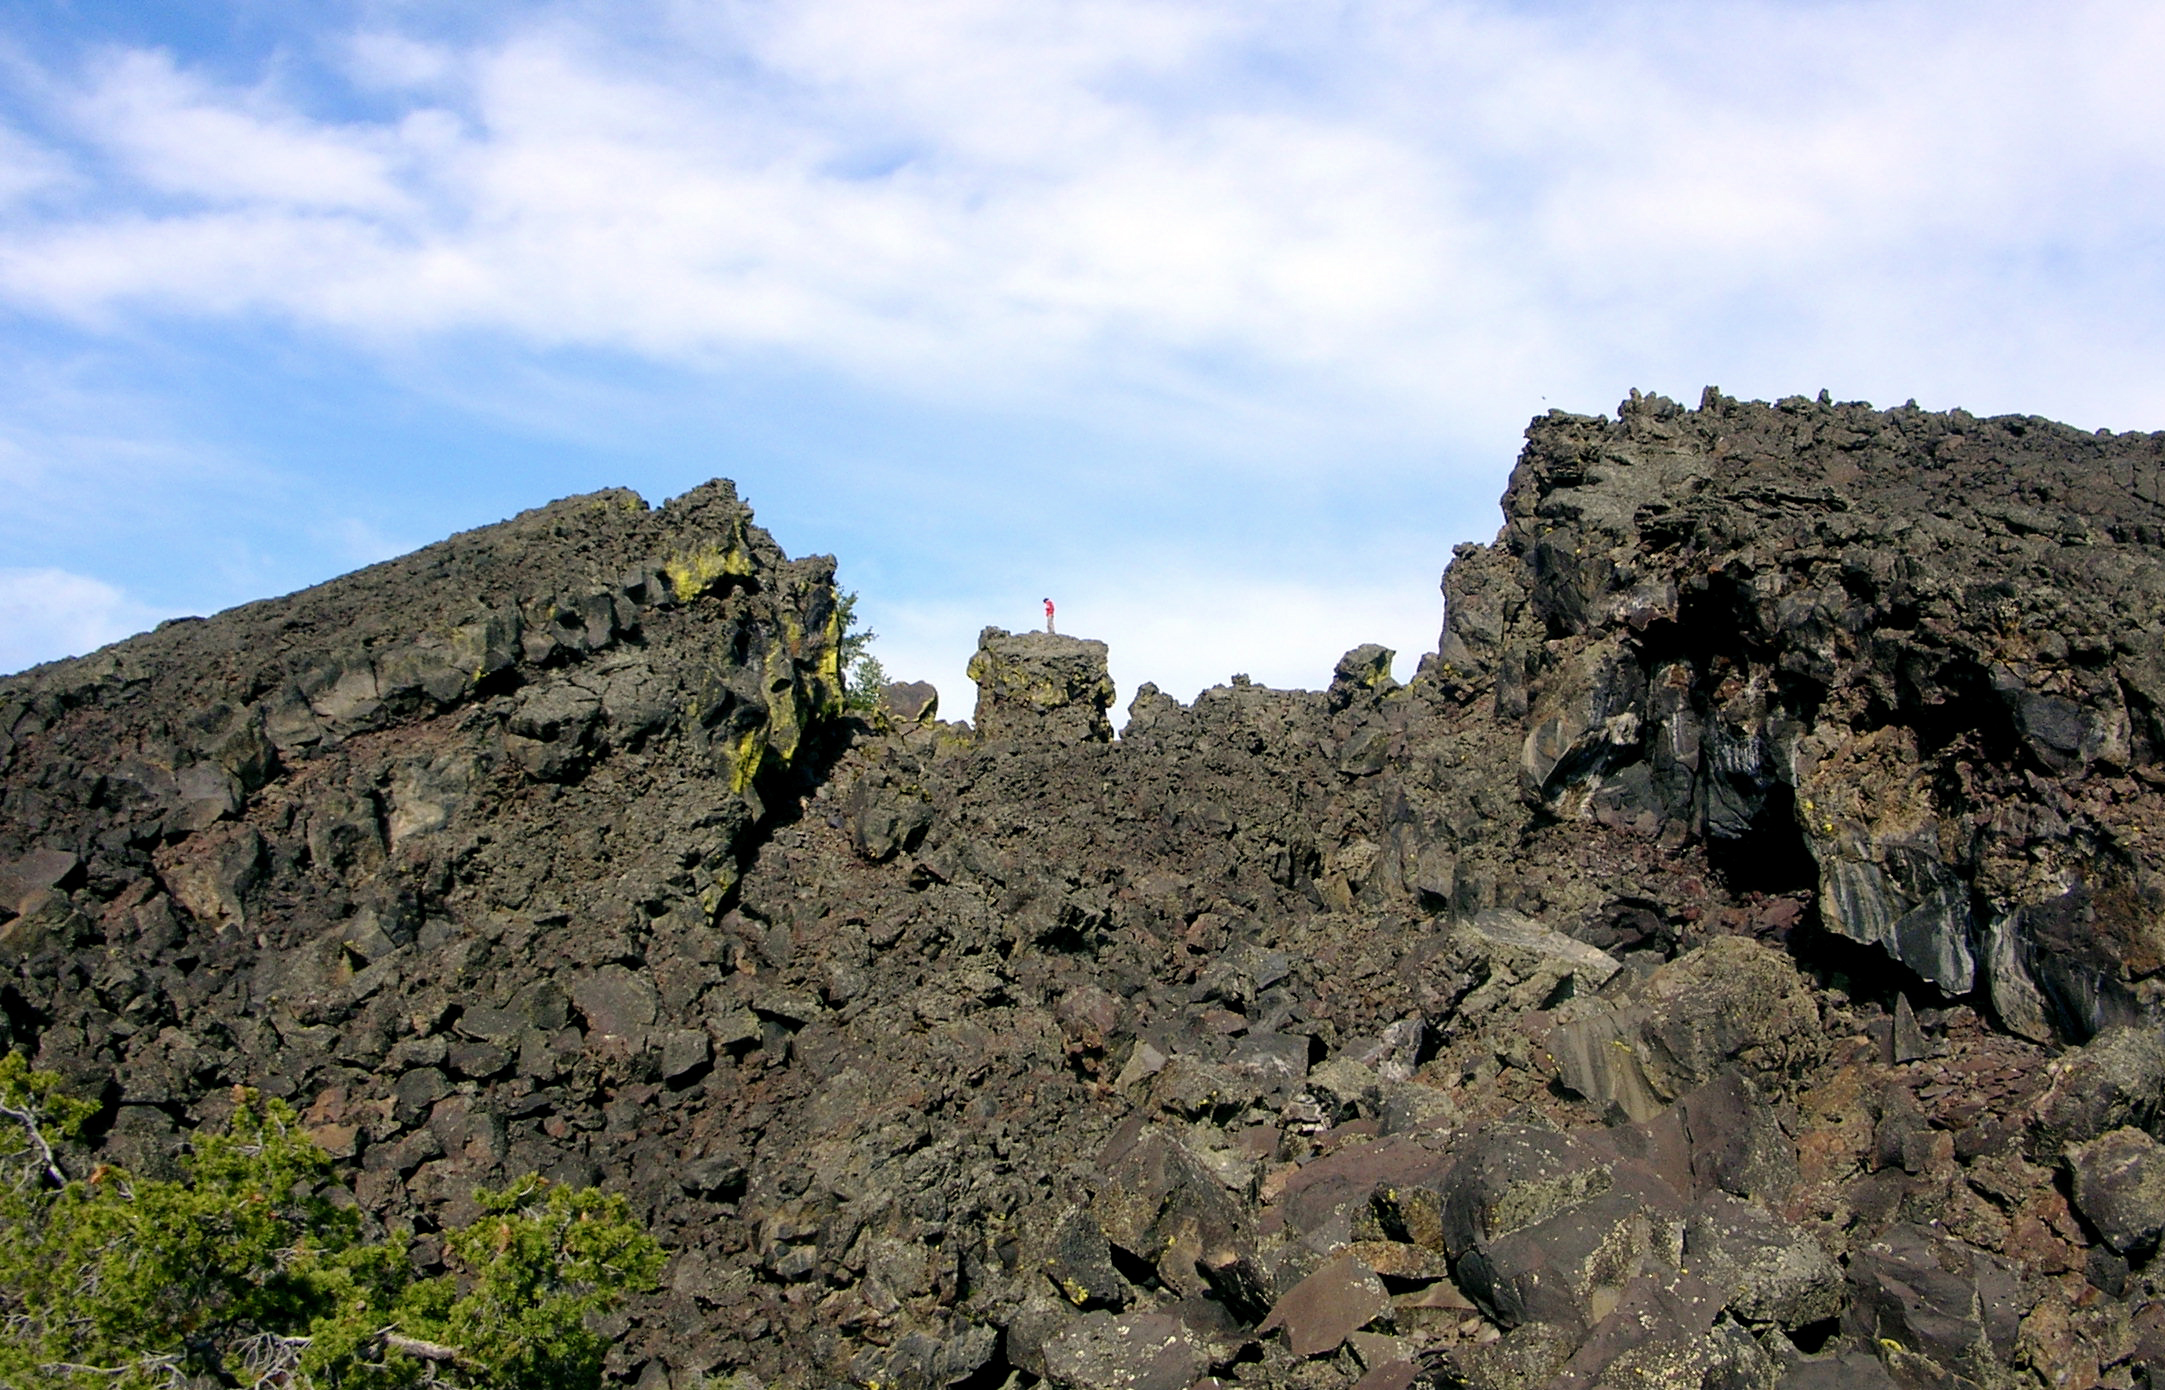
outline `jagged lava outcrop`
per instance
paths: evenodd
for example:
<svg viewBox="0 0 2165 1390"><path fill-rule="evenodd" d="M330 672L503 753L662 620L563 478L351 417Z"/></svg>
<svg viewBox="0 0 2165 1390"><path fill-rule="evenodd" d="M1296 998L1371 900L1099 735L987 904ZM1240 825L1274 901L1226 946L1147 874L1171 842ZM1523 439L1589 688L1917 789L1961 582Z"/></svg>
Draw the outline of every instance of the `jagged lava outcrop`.
<svg viewBox="0 0 2165 1390"><path fill-rule="evenodd" d="M477 1185L529 1170L626 1191L673 1253L665 1285L615 1322L611 1374L631 1383L890 1387L2147 1385L2165 1350L2156 1248L2165 1220L2165 1037L2158 1029L2165 884L2152 835L2165 809L2165 439L1805 399L1741 404L1710 390L1696 410L1636 394L1612 417L1535 420L1493 544L1458 549L1439 648L1400 686L1381 647L1349 651L1327 691L1271 691L1237 677L1184 706L1146 684L1114 739L1102 644L986 629L973 724L940 723L922 686L843 713L831 561L787 561L723 483L652 510L623 492L572 499L295 596L180 625L0 683L0 961L7 1039L105 1101L97 1129L66 1161L162 1166L240 1083L289 1097L340 1160L343 1190L429 1264Z"/></svg>

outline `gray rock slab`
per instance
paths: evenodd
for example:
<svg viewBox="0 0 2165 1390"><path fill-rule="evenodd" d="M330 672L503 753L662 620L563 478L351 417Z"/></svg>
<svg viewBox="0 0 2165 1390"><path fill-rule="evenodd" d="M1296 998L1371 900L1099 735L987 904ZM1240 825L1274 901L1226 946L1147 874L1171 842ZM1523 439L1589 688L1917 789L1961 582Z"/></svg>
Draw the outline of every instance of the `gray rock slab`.
<svg viewBox="0 0 2165 1390"><path fill-rule="evenodd" d="M1693 1204L1685 1228L1684 1257L1688 1269L1724 1292L1726 1309L1746 1321L1795 1328L1837 1316L1847 1295L1840 1270L1814 1239L1761 1207L1724 1194L1710 1194Z"/></svg>
<svg viewBox="0 0 2165 1390"><path fill-rule="evenodd" d="M1259 1334L1283 1328L1288 1347L1298 1356L1318 1356L1337 1349L1352 1334L1391 1310L1389 1295L1375 1272L1357 1259L1339 1258L1301 1281L1279 1299L1258 1329Z"/></svg>
<svg viewBox="0 0 2165 1390"><path fill-rule="evenodd" d="M1210 1355L1203 1342L1183 1321L1161 1313L1132 1313L1116 1317L1103 1314L1086 1317L1048 1342L1043 1351L1047 1380L1061 1390L1187 1390L1210 1366Z"/></svg>
<svg viewBox="0 0 2165 1390"><path fill-rule="evenodd" d="M606 965L574 982L570 994L592 1033L642 1040L658 1014L658 995L652 983L620 965Z"/></svg>

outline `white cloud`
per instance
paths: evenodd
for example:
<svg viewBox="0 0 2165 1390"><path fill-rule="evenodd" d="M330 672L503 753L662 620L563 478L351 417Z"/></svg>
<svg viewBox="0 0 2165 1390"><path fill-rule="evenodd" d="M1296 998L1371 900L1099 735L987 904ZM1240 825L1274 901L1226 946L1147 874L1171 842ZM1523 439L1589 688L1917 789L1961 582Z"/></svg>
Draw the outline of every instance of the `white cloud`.
<svg viewBox="0 0 2165 1390"><path fill-rule="evenodd" d="M156 53L121 54L92 69L66 107L81 141L126 173L90 211L16 218L0 230L0 294L22 307L96 320L136 303L188 314L270 313L381 343L477 328L544 346L597 346L699 365L772 350L941 400L1101 408L1105 395L1253 406L1298 394L1313 419L1413 435L1479 414L1489 430L1522 413L1529 388L1594 383L1606 394L1718 337L1778 330L1791 368L1847 335L1823 310L1829 281L1907 310L1913 356L1930 341L1990 378L1999 370L1942 335L2015 248L2093 248L2158 229L2165 183L2165 99L2149 76L2165 52L2162 23L2141 5L1619 6L1530 18L1480 4L1348 8L1109 2L1040 9L969 0L897 7L871 0L808 0L791 6L665 7L640 44L552 11L461 51L378 27L352 39L354 72L412 103L377 122L317 119L271 90L220 86ZM1912 275L1922 255L1947 267L1939 281Z"/></svg>
<svg viewBox="0 0 2165 1390"><path fill-rule="evenodd" d="M102 581L56 568L0 568L0 673L11 673L42 662L85 653L148 627L166 615L133 600L121 590Z"/></svg>
<svg viewBox="0 0 2165 1390"><path fill-rule="evenodd" d="M395 217L408 210L392 164L398 142L394 131L325 125L252 93L222 90L177 69L166 53L124 52L99 67L75 103L74 117L109 155L119 158L144 189L218 203L271 204L294 210L327 209L359 210Z"/></svg>

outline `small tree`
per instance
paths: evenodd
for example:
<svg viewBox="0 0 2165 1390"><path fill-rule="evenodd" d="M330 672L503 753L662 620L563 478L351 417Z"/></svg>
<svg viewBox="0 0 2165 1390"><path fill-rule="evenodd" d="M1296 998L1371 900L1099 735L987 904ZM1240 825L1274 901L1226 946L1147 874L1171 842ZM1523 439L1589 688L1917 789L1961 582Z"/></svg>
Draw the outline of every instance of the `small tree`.
<svg viewBox="0 0 2165 1390"><path fill-rule="evenodd" d="M474 1384L543 1387L597 1385L608 1341L585 1325L588 1315L607 1311L621 1301L623 1290L652 1288L664 1261L658 1244L636 1224L622 1195L553 1185L532 1174L499 1191L476 1193L486 1215L450 1238L449 1253L472 1281L462 1297L448 1277L418 1283L401 1304L413 1327L462 1350L462 1359L492 1373Z"/></svg>
<svg viewBox="0 0 2165 1390"><path fill-rule="evenodd" d="M876 706L881 688L888 682L888 676L881 662L869 652L869 645L877 639L878 633L859 627L856 609L859 596L854 590L840 595L838 604L842 617L843 633L840 650L840 663L845 674L845 707L856 710L868 710Z"/></svg>
<svg viewBox="0 0 2165 1390"><path fill-rule="evenodd" d="M94 1107L63 1095L57 1078L10 1054L0 1060L0 1116L12 1122L0 1147L0 1384L12 1390L170 1390L197 1382L338 1390L385 1390L422 1385L535 1390L598 1385L605 1343L584 1319L653 1284L664 1259L657 1243L638 1226L622 1196L558 1187L531 1176L477 1196L485 1216L447 1239L453 1272L419 1279L400 1239L364 1242L358 1213L329 1199L332 1163L283 1102L240 1088L227 1126L196 1136L181 1181L138 1181L122 1169L103 1165L81 1180L65 1176L52 1145L77 1132Z"/></svg>

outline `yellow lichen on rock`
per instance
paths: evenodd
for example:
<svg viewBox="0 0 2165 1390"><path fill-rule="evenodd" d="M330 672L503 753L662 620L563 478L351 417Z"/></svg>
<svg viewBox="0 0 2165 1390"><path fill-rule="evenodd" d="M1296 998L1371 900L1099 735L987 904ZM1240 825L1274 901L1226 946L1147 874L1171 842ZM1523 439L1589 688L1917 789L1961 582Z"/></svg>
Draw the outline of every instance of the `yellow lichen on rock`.
<svg viewBox="0 0 2165 1390"><path fill-rule="evenodd" d="M754 560L742 543L741 535L728 546L710 546L670 556L661 567L678 602L689 602L711 591L720 580L729 577L750 577L754 571Z"/></svg>

